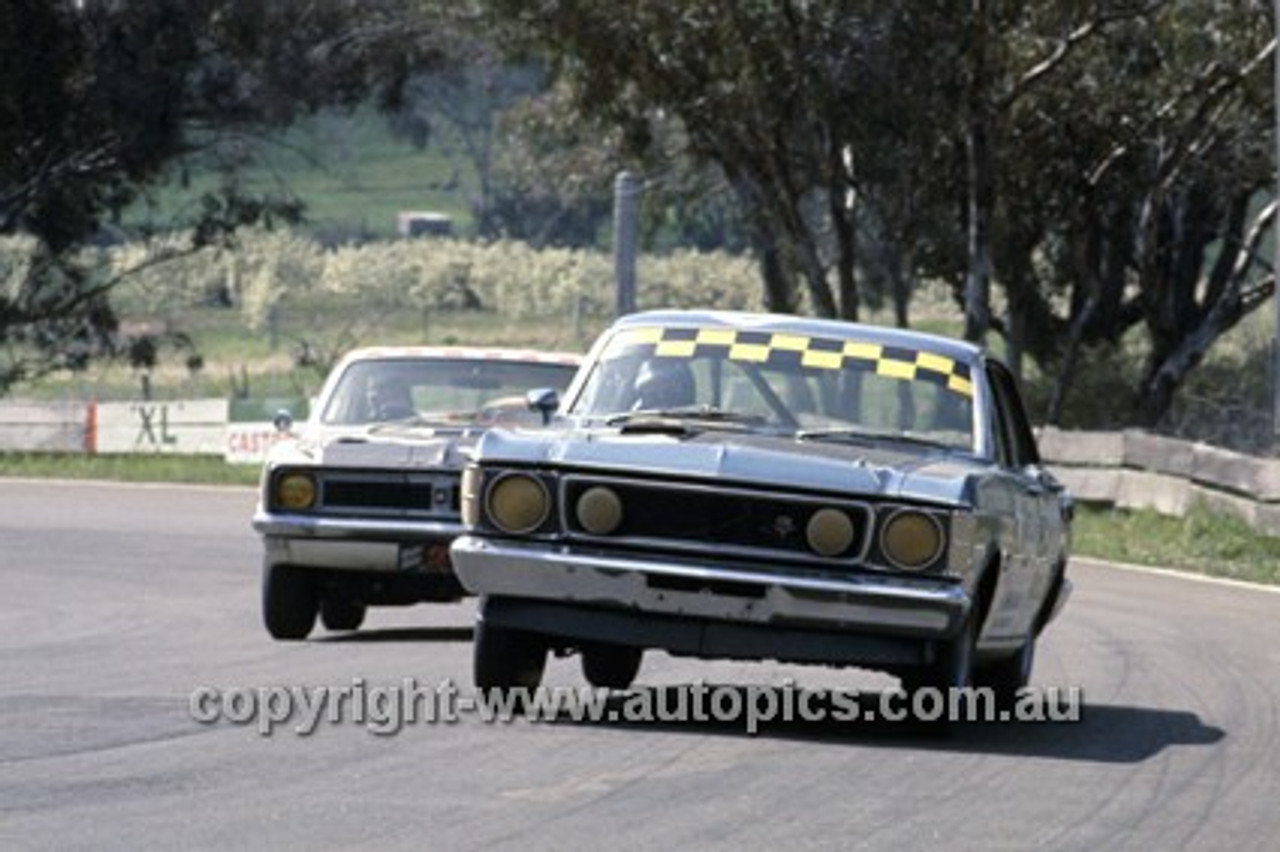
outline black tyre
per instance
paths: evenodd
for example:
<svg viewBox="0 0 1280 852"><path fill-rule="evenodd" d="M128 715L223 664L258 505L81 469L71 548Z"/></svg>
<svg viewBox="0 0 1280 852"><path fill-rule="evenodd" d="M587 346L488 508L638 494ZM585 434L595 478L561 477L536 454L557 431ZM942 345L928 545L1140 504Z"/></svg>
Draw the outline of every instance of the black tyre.
<svg viewBox="0 0 1280 852"><path fill-rule="evenodd" d="M325 628L332 631L350 631L357 630L363 623L366 613L366 604L343 598L325 598L320 605L320 618Z"/></svg>
<svg viewBox="0 0 1280 852"><path fill-rule="evenodd" d="M580 653L583 674L588 682L594 687L622 690L628 688L635 679L641 665L644 649L605 643L592 643L583 646Z"/></svg>
<svg viewBox="0 0 1280 852"><path fill-rule="evenodd" d="M474 660L473 673L475 684L480 689L511 690L517 688L532 690L540 685L545 666L547 647L545 639L536 633L494 625L482 620L477 623L473 648Z"/></svg>
<svg viewBox="0 0 1280 852"><path fill-rule="evenodd" d="M314 626L318 608L318 600L314 584L307 571L293 566L269 565L264 568L262 595L263 620L268 633L276 640L301 640L307 638Z"/></svg>
<svg viewBox="0 0 1280 852"><path fill-rule="evenodd" d="M971 619L956 639L941 646L932 664L904 672L901 679L905 690L914 691L923 688L932 688L944 691L951 689L963 688L972 685L974 669L973 662L973 652L976 635L976 626Z"/></svg>
<svg viewBox="0 0 1280 852"><path fill-rule="evenodd" d="M952 716L952 690L963 689L972 685L974 672L974 648L978 627L971 618L957 638L943 645L932 664L903 674L902 679L903 688L908 693L911 717L923 733L938 736L949 736L955 728L953 723L962 721ZM936 695L919 694L925 689L936 690Z"/></svg>
<svg viewBox="0 0 1280 852"><path fill-rule="evenodd" d="M974 686L991 688L998 706L1006 709L1012 707L1016 702L1020 691L1028 685L1034 661L1035 639L1029 639L1015 655L983 664L974 671Z"/></svg>

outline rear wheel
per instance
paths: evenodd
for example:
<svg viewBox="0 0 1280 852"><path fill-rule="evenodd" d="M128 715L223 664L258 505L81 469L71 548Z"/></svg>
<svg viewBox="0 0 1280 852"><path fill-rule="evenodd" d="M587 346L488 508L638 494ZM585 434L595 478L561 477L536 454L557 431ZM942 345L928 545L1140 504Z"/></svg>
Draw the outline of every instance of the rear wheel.
<svg viewBox="0 0 1280 852"><path fill-rule="evenodd" d="M325 598L320 605L320 618L326 629L333 631L350 631L357 630L363 623L366 613L366 604L349 599L339 598Z"/></svg>
<svg viewBox="0 0 1280 852"><path fill-rule="evenodd" d="M622 690L628 688L635 679L641 665L644 649L607 643L590 643L581 648L581 663L584 677L594 687Z"/></svg>
<svg viewBox="0 0 1280 852"><path fill-rule="evenodd" d="M277 640L301 640L307 638L314 626L318 608L318 599L312 578L306 570L294 566L280 565L269 565L264 568L262 595L262 607L264 623L270 635Z"/></svg>
<svg viewBox="0 0 1280 852"><path fill-rule="evenodd" d="M494 625L482 620L477 625L473 648L473 674L476 686L482 690L495 689L507 691L517 688L532 690L540 685L545 666L547 647L545 639L537 633Z"/></svg>

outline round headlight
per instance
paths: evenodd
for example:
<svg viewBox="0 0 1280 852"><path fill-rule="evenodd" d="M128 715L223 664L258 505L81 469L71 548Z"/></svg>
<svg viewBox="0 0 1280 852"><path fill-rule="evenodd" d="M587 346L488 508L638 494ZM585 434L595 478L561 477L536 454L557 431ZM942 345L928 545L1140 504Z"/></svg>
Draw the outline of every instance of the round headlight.
<svg viewBox="0 0 1280 852"><path fill-rule="evenodd" d="M288 510L304 510L314 507L317 495L317 491L315 481L312 475L305 473L291 473L281 476L276 482L276 499L280 508Z"/></svg>
<svg viewBox="0 0 1280 852"><path fill-rule="evenodd" d="M613 532L620 526L623 516L622 502L616 492L604 486L595 486L588 489L579 497L576 507L576 517L583 529L594 535L607 535Z"/></svg>
<svg viewBox="0 0 1280 852"><path fill-rule="evenodd" d="M935 561L941 553L943 546L943 531L937 519L930 515L915 510L901 509L892 514L885 523L881 535L881 547L885 556L895 567L914 570L925 567Z"/></svg>
<svg viewBox="0 0 1280 852"><path fill-rule="evenodd" d="M502 531L510 533L523 533L532 531L541 525L548 516L551 506L550 496L544 484L535 477L519 473L508 473L498 478L489 488L487 499L488 514L492 520Z"/></svg>
<svg viewBox="0 0 1280 852"><path fill-rule="evenodd" d="M805 532L808 545L816 553L825 557L837 556L847 550L854 542L854 526L852 521L844 511L832 508L822 508L815 512L808 521Z"/></svg>

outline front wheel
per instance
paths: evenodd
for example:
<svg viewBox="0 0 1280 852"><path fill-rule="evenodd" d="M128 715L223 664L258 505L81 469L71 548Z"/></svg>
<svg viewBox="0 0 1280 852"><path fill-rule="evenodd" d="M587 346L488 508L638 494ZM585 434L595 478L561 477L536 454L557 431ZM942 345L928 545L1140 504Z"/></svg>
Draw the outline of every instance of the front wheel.
<svg viewBox="0 0 1280 852"><path fill-rule="evenodd" d="M518 688L533 690L541 683L547 652L546 640L536 633L494 625L482 620L477 625L473 648L473 674L476 686L483 690L494 689L508 691Z"/></svg>
<svg viewBox="0 0 1280 852"><path fill-rule="evenodd" d="M976 636L976 626L971 618L959 635L955 639L940 646L933 662L904 673L901 678L905 689L910 692L925 688L930 688L944 691L971 686L973 677L973 652Z"/></svg>
<svg viewBox="0 0 1280 852"><path fill-rule="evenodd" d="M587 681L594 687L621 690L627 689L635 679L642 661L644 649L607 643L590 643L581 648L581 662L583 673Z"/></svg>
<svg viewBox="0 0 1280 852"><path fill-rule="evenodd" d="M366 605L360 602L342 598L325 598L320 605L320 617L325 628L331 631L353 631L358 629L363 623L366 613Z"/></svg>
<svg viewBox="0 0 1280 852"><path fill-rule="evenodd" d="M264 568L262 595L262 607L264 624L270 635L276 640L301 640L306 638L313 628L319 606L315 586L311 577L305 569L284 565L269 565Z"/></svg>
<svg viewBox="0 0 1280 852"><path fill-rule="evenodd" d="M974 686L991 688L997 705L1006 708L1013 706L1017 699L1020 691L1028 685L1034 660L1035 639L1029 637L1018 652L1012 655L981 666L974 671Z"/></svg>

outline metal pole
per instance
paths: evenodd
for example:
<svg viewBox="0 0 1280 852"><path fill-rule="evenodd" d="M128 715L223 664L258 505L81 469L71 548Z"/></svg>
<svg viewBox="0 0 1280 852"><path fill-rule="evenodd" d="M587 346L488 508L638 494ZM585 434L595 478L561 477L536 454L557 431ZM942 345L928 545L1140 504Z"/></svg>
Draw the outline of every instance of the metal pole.
<svg viewBox="0 0 1280 852"><path fill-rule="evenodd" d="M1275 323L1272 344L1272 369L1271 374L1273 393L1273 437L1280 439L1280 214L1274 219L1273 252L1273 300ZM1275 103L1275 127L1277 203L1280 203L1280 0L1273 0L1273 28L1277 41L1273 54L1273 95Z"/></svg>
<svg viewBox="0 0 1280 852"><path fill-rule="evenodd" d="M614 240L616 290L616 316L621 316L634 312L636 308L636 292L637 214L639 190L637 178L628 171L618 172L615 181Z"/></svg>

